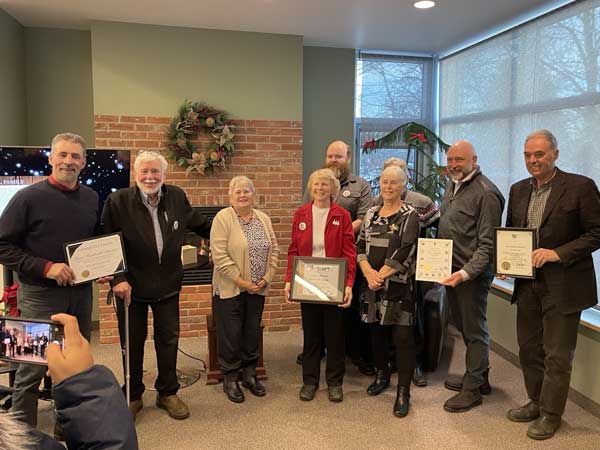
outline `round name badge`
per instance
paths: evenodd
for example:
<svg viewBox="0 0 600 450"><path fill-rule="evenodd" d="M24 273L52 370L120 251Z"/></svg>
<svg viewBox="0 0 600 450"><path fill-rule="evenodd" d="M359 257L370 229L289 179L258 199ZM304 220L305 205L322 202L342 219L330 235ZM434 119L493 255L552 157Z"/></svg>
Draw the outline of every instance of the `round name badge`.
<svg viewBox="0 0 600 450"><path fill-rule="evenodd" d="M305 222L301 222L299 225L299 229L302 231L304 231L306 228L307 227Z"/></svg>
<svg viewBox="0 0 600 450"><path fill-rule="evenodd" d="M178 220L174 221L173 225L173 229L176 230L178 229L179 225L178 221L176 221Z"/></svg>
<svg viewBox="0 0 600 450"><path fill-rule="evenodd" d="M348 198L351 194L352 193L348 190L346 190L342 192L342 196L346 198Z"/></svg>

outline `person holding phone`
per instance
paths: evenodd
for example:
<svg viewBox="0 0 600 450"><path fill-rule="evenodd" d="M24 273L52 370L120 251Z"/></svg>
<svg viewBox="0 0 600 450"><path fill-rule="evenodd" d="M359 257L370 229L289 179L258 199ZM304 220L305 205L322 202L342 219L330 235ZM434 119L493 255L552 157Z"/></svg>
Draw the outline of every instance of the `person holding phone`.
<svg viewBox="0 0 600 450"><path fill-rule="evenodd" d="M52 320L61 323L64 328L65 344L62 350L58 344L49 344L47 349L48 361L48 370L54 382L52 391L59 421L63 426L68 449L92 450L138 450L136 429L119 386L112 372L106 367L94 364L89 342L82 336L76 317L65 314L51 315ZM56 440L17 419L14 414L0 414L0 448L7 450L64 450L63 446ZM103 432L97 433L100 428Z"/></svg>

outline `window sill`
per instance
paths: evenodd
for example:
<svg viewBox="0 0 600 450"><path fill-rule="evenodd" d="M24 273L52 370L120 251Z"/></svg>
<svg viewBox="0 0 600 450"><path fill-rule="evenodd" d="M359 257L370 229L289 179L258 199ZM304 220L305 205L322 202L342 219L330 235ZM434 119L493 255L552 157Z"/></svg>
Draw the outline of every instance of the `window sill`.
<svg viewBox="0 0 600 450"><path fill-rule="evenodd" d="M584 327L600 333L600 310L594 308L590 308L583 311L581 317L580 324ZM492 284L492 288L501 293L503 298L508 298L510 301L510 296L512 296L513 290L513 281L507 281L494 278Z"/></svg>

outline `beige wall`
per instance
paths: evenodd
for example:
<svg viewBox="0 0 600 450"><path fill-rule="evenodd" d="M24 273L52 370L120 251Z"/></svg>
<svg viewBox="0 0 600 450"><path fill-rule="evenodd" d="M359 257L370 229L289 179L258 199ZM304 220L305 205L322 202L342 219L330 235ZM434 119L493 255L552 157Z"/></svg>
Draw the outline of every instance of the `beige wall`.
<svg viewBox="0 0 600 450"><path fill-rule="evenodd" d="M355 50L349 49L314 47L304 47L304 70L303 121L304 127L303 148L303 176L305 183L311 172L322 166L324 158L324 152L328 144L334 140L342 139L352 146L354 137L354 105L355 83Z"/></svg>
<svg viewBox="0 0 600 450"><path fill-rule="evenodd" d="M600 371L600 333L580 325L577 347L574 358L571 387L596 403L600 404L600 383L598 383L598 375ZM491 339L514 354L518 356L518 347L516 335L516 306L511 304L507 299L491 293L488 299L488 324ZM518 382L523 382L521 378Z"/></svg>
<svg viewBox="0 0 600 450"><path fill-rule="evenodd" d="M26 145L26 123L25 76L25 29L14 19L0 8L0 145Z"/></svg>
<svg viewBox="0 0 600 450"><path fill-rule="evenodd" d="M93 121L91 47L90 32L58 29L25 28L26 44L27 118L27 145L47 145L55 134L64 131L70 131L82 135L89 146L93 146Z"/></svg>
<svg viewBox="0 0 600 450"><path fill-rule="evenodd" d="M94 94L94 109L96 114L155 116L174 116L183 100L203 101L212 106L226 110L234 117L255 119L302 120L302 38L298 36L181 28L133 24L99 22L92 24L92 47Z"/></svg>

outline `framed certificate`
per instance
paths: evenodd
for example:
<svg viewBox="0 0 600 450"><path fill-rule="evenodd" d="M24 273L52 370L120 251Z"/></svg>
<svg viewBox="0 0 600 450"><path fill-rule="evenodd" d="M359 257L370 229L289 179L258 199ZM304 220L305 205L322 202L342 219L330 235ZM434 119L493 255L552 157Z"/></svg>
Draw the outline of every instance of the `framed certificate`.
<svg viewBox="0 0 600 450"><path fill-rule="evenodd" d="M75 274L75 284L79 284L91 281L101 277L122 273L126 271L126 263L124 253L121 233L116 233L65 244L65 253L67 263Z"/></svg>
<svg viewBox="0 0 600 450"><path fill-rule="evenodd" d="M452 261L453 241L449 239L441 239L419 238L417 249L416 280L421 281L440 282L451 275L452 265Z"/></svg>
<svg viewBox="0 0 600 450"><path fill-rule="evenodd" d="M293 271L291 283L291 292L290 296L292 301L331 304L342 304L344 300L344 296L346 284L346 272L347 262L345 258L296 257L294 257L293 264Z"/></svg>
<svg viewBox="0 0 600 450"><path fill-rule="evenodd" d="M532 251L537 248L537 233L536 229L522 228L496 228L494 238L494 260L496 275L499 276L503 275L508 277L534 279L535 277L535 268L532 263Z"/></svg>

